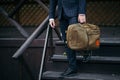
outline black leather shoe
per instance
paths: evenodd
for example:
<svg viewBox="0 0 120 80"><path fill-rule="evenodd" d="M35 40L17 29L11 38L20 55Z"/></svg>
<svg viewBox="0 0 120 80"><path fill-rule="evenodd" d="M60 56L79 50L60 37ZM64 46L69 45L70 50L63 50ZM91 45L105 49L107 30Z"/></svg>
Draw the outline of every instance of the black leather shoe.
<svg viewBox="0 0 120 80"><path fill-rule="evenodd" d="M77 74L77 70L73 70L70 68L68 68L68 69L64 71L61 75L62 76L70 76L75 75L76 72Z"/></svg>

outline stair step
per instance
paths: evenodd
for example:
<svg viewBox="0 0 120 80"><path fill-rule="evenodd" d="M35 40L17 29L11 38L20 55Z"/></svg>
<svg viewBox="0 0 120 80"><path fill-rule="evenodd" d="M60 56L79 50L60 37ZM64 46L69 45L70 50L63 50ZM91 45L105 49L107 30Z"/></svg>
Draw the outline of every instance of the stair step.
<svg viewBox="0 0 120 80"><path fill-rule="evenodd" d="M98 56L91 56L90 60L87 62L94 63L120 63L120 57L112 57ZM67 57L63 55L53 55L53 57L51 59L54 61L67 61ZM84 56L77 56L77 60L82 61L83 57Z"/></svg>
<svg viewBox="0 0 120 80"><path fill-rule="evenodd" d="M117 38L112 37L114 38L100 38L100 41L101 45L110 45L115 46L119 45L120 47L120 38L116 37ZM64 41L56 41L56 43L55 44L59 46L65 45Z"/></svg>
<svg viewBox="0 0 120 80"><path fill-rule="evenodd" d="M90 73L76 73L75 75L67 77L63 77L59 75L63 72L49 71L47 71L43 73L43 79L47 80L51 79L49 80L120 80L120 74L104 74Z"/></svg>

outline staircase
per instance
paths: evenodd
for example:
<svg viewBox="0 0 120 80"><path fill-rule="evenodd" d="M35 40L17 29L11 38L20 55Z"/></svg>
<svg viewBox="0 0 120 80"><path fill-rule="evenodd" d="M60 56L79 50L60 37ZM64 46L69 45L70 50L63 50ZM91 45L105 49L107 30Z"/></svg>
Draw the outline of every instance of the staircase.
<svg viewBox="0 0 120 80"><path fill-rule="evenodd" d="M92 54L90 60L87 62L83 62L83 55L79 52L75 53L77 54L77 61L78 67L79 69L77 74L72 76L62 77L60 75L67 67L67 58L65 54L64 56L64 45L63 41L56 41L55 44L55 53L51 58L51 60L48 60L45 65L45 71L43 73L42 79L45 80L120 80L120 48L120 36L119 38L120 33L120 29L118 30L118 28L105 28L103 27L101 31L102 35L101 36L101 40L100 38L101 45L99 49L92 51ZM116 29L117 31L115 31Z"/></svg>

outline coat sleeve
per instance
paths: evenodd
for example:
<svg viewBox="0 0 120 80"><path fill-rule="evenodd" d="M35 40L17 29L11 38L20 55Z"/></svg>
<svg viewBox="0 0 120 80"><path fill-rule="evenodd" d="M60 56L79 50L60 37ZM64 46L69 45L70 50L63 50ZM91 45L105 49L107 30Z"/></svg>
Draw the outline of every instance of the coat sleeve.
<svg viewBox="0 0 120 80"><path fill-rule="evenodd" d="M86 12L86 0L79 0L79 14L85 14Z"/></svg>
<svg viewBox="0 0 120 80"><path fill-rule="evenodd" d="M55 16L56 6L58 2L57 1L59 0L50 0L50 4L49 11L49 18L55 18Z"/></svg>

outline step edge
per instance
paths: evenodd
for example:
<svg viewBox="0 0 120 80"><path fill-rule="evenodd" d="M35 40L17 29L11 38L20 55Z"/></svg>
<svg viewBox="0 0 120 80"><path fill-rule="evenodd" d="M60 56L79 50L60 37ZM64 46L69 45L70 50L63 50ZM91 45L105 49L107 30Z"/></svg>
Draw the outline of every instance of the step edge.
<svg viewBox="0 0 120 80"><path fill-rule="evenodd" d="M98 62L107 63L105 62L110 63L120 63L120 57L113 57L105 56L107 57L101 56L91 56L91 59L87 62ZM54 61L67 61L67 56L61 55L52 55L54 56L50 58ZM77 56L77 60L82 61L83 57L84 56Z"/></svg>
<svg viewBox="0 0 120 80"><path fill-rule="evenodd" d="M81 72L77 73L76 75L69 77L62 77L65 79L77 79L78 77L79 80L83 79L81 80L99 80L97 79L103 80L103 78L106 78L104 80L111 80L115 79L116 80L120 78L120 74L107 74L93 73L79 73ZM42 73L44 74L43 75L42 78L45 79L50 79L63 78L59 75L63 72L51 71L46 71ZM53 74L57 74L55 75L53 77Z"/></svg>
<svg viewBox="0 0 120 80"><path fill-rule="evenodd" d="M101 38L100 40L100 44L103 45L120 45L120 38ZM57 41L54 43L57 45L65 45L64 41L59 41L61 40ZM108 41L108 39L109 39L109 40Z"/></svg>

